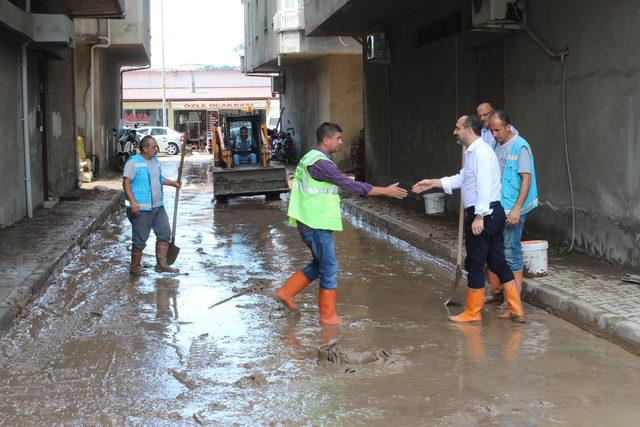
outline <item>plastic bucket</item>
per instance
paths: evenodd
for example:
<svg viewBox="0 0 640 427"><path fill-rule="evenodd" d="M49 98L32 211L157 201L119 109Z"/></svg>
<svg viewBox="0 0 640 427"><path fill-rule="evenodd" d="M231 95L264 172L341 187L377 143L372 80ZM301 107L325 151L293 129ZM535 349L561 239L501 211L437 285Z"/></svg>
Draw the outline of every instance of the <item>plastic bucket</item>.
<svg viewBox="0 0 640 427"><path fill-rule="evenodd" d="M522 249L522 254L524 262L524 275L527 277L539 277L547 275L548 269L548 258L547 254L548 246L548 242L543 240L535 240L531 241L521 241Z"/></svg>
<svg viewBox="0 0 640 427"><path fill-rule="evenodd" d="M425 204L425 211L427 215L443 214L445 211L445 207L446 193L428 193L423 196Z"/></svg>

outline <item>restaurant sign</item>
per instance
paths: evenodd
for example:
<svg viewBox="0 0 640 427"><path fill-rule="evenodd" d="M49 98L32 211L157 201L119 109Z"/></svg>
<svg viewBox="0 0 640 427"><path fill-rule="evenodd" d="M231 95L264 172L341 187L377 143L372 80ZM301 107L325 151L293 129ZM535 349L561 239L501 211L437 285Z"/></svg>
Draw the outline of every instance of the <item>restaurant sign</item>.
<svg viewBox="0 0 640 427"><path fill-rule="evenodd" d="M188 102L171 102L172 108L176 110L232 110L245 109L250 106L254 109L266 109L266 100L248 100L246 101L210 101Z"/></svg>

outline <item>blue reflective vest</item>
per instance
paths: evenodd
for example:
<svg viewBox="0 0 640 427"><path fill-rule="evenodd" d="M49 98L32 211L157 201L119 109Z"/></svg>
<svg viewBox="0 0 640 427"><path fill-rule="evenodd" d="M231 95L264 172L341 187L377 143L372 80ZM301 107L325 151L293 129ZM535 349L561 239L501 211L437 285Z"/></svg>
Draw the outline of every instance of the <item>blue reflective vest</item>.
<svg viewBox="0 0 640 427"><path fill-rule="evenodd" d="M136 167L136 174L131 183L132 193L140 207L141 211L151 211L153 206L151 180L149 169L147 165L147 161L140 154L136 154L127 161L134 162ZM163 206L163 202L162 183L164 178L161 171L159 160L154 156L150 161L158 164L161 195L161 206ZM125 205L130 206L129 200Z"/></svg>
<svg viewBox="0 0 640 427"><path fill-rule="evenodd" d="M525 139L517 135L505 164L502 174L502 180L501 203L507 213L514 207L519 195L522 179L518 172L518 160L520 152L523 148L528 150L530 155L531 184L528 195L523 204L521 211L521 215L527 214L539 205L533 154L529 145Z"/></svg>

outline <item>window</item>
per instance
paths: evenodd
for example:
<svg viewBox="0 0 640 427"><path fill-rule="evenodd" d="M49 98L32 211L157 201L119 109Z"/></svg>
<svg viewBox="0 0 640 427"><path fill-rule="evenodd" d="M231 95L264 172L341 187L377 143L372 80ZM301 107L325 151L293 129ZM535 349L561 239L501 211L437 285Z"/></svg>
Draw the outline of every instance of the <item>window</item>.
<svg viewBox="0 0 640 427"><path fill-rule="evenodd" d="M279 10L286 10L297 9L298 7L298 1L296 0L279 0Z"/></svg>
<svg viewBox="0 0 640 427"><path fill-rule="evenodd" d="M151 135L166 135L166 129L162 128L153 128L151 131Z"/></svg>

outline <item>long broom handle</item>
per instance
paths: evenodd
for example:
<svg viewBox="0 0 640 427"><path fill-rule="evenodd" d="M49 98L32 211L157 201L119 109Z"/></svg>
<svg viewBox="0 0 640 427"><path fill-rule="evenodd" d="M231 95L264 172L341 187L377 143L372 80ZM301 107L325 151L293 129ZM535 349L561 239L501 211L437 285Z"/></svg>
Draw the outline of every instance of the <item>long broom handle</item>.
<svg viewBox="0 0 640 427"><path fill-rule="evenodd" d="M463 202L462 195L460 195L459 217L458 226L457 254L456 267L461 267L462 255L462 240L463 234L464 212L464 207ZM464 167L464 155L465 149L463 145L462 150L462 170Z"/></svg>
<svg viewBox="0 0 640 427"><path fill-rule="evenodd" d="M176 232L177 220L177 214L178 210L179 198L180 189L176 187L176 191L174 203L173 221L172 228L172 234L171 243L175 243ZM178 172L177 182L181 182L182 175L185 155L186 149L184 142L181 148L181 157L180 164Z"/></svg>

